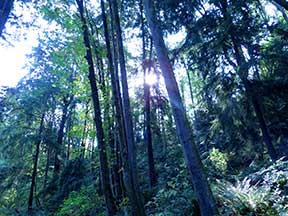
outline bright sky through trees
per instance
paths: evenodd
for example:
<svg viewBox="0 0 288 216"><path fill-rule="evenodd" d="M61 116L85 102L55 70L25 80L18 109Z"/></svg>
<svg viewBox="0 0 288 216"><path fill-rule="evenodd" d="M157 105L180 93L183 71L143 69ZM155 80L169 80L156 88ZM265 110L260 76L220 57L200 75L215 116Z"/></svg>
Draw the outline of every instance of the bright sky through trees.
<svg viewBox="0 0 288 216"><path fill-rule="evenodd" d="M19 80L28 73L29 69L25 68L26 55L31 53L32 47L37 45L37 36L38 32L34 30L22 29L23 33L20 34L25 35L25 39L20 37L19 41L15 42L11 45L7 45L7 42L3 42L3 39L1 39L0 48L0 63L1 67L0 74L0 86L16 86ZM176 33L178 34L168 36L166 40L169 41L168 47L174 47L185 38L185 33L183 32ZM133 53L137 55L140 51L140 47L137 46L137 43L131 44L131 42L128 46L129 51L133 51ZM265 10L270 14L274 16L275 14L275 6L270 4L265 5ZM27 10L23 12L25 17L29 17L31 13ZM149 83L156 82L152 80L156 77L151 76L149 79ZM137 83L138 86L144 80L140 80ZM15 30L17 35L19 30Z"/></svg>
<svg viewBox="0 0 288 216"><path fill-rule="evenodd" d="M0 47L0 63L1 67L0 74L0 86L15 86L19 80L20 79L26 74L28 73L28 69L24 69L26 58L25 56L31 52L32 48L32 47L37 45L37 37L35 33L36 32L31 32L27 35L29 35L29 39L25 40L22 40L13 44L13 47L9 46L10 47Z"/></svg>
<svg viewBox="0 0 288 216"><path fill-rule="evenodd" d="M26 61L26 55L31 53L32 47L37 45L38 41L37 42L38 33L34 27L26 27L26 24L31 23L34 25L38 24L40 20L39 19L35 20L36 16L35 15L36 12L35 9L31 8L29 4L24 4L18 2L14 4L14 14L18 17L17 20L9 19L15 22L17 21L22 23L22 25L11 25L8 20L6 24L6 29L7 35L3 36L8 40L6 41L2 38L0 38L0 63L1 67L0 74L0 86L16 86L17 82L26 74L28 73L28 69L24 69Z"/></svg>

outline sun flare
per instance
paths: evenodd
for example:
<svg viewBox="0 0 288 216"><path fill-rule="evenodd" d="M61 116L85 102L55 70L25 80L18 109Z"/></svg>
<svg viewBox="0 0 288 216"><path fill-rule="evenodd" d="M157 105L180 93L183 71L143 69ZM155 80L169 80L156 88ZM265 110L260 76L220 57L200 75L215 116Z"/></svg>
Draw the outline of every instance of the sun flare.
<svg viewBox="0 0 288 216"><path fill-rule="evenodd" d="M145 82L149 85L151 86L155 84L157 81L157 76L155 74L149 73L150 74L146 74L145 78Z"/></svg>

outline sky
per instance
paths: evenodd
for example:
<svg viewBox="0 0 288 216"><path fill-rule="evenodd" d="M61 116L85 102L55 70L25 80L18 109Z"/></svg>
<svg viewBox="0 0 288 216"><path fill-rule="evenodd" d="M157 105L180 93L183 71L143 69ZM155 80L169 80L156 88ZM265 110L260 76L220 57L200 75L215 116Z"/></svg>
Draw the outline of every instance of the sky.
<svg viewBox="0 0 288 216"><path fill-rule="evenodd" d="M32 47L37 45L37 37L34 32L33 34L32 32L27 36L30 37L26 40L22 40L12 44L14 45L12 46L1 46L0 49L0 86L16 86L17 82L26 74L29 72L28 68L24 68L26 60L26 55L32 52Z"/></svg>
<svg viewBox="0 0 288 216"><path fill-rule="evenodd" d="M12 25L8 22L5 30L9 35L3 35L7 38L7 42L0 37L0 86L8 86L12 87L17 85L18 81L26 74L27 74L29 70L24 68L26 61L26 55L31 53L33 46L37 46L38 42L37 40L38 34L34 27L27 28L23 25L18 26ZM21 16L21 18L17 18L24 23L32 23L36 24L33 15L36 11L34 9L29 7L29 5L25 4L15 3L14 6L14 12L17 16Z"/></svg>
<svg viewBox="0 0 288 216"><path fill-rule="evenodd" d="M29 69L28 68L24 68L26 60L26 55L31 53L33 46L37 46L38 42L37 41L37 36L39 32L35 31L35 29L17 29L12 27L9 31L18 34L20 30L20 36L17 42L13 41L13 45L8 45L8 43L4 41L0 37L0 86L8 86L12 87L16 86L19 80L28 73ZM173 44L172 45L168 44L169 48L175 46L177 42L181 41L183 38L183 33L174 35L170 35L167 39L167 41L171 41ZM20 13L24 14L24 18L27 22L31 17L31 9L24 9L19 9L15 8L20 11ZM265 8L268 14L275 14L275 7L270 4L266 4ZM135 48L140 49L133 44L131 49Z"/></svg>

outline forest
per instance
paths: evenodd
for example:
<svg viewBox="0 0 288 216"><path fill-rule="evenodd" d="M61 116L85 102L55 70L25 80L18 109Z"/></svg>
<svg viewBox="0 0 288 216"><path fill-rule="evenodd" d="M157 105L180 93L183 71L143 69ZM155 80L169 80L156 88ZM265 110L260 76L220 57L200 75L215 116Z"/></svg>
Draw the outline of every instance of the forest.
<svg viewBox="0 0 288 216"><path fill-rule="evenodd" d="M38 32L38 42L26 58L25 67L29 72L14 86L0 86L0 216L161 216L288 216L288 0L281 0L0 0L0 46L13 46L23 28ZM25 18L24 10L28 11L29 20Z"/></svg>

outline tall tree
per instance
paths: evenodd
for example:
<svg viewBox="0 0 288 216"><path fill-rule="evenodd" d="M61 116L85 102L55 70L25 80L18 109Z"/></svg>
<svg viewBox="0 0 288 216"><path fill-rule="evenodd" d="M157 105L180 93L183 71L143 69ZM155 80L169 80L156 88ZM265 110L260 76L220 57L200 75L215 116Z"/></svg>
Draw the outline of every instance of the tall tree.
<svg viewBox="0 0 288 216"><path fill-rule="evenodd" d="M150 102L151 100L151 94L150 85L147 81L147 78L151 72L152 66L153 66L152 61L152 57L150 54L149 59L146 60L146 40L145 27L143 9L143 4L142 0L139 2L140 12L141 25L142 41L142 66L144 74L143 73L144 81L144 141L147 149L148 163L149 173L150 187L154 186L157 182L157 178L155 169L153 151L152 141L151 122L151 106ZM152 49L150 53L152 54Z"/></svg>
<svg viewBox="0 0 288 216"><path fill-rule="evenodd" d="M55 180L57 180L59 176L60 171L61 159L61 158L63 154L63 144L64 132L66 121L68 116L69 106L71 102L72 98L67 97L69 96L64 96L63 99L63 106L61 118L58 131L57 138L57 144L55 152L54 167L54 176Z"/></svg>
<svg viewBox="0 0 288 216"><path fill-rule="evenodd" d="M79 12L82 25L83 35L84 44L86 48L86 55L85 57L87 61L89 72L89 79L91 90L94 109L94 119L96 127L98 145L99 151L100 163L101 179L102 189L104 194L106 205L108 215L115 215L116 210L116 206L113 197L109 182L109 172L107 154L103 128L101 116L101 110L96 79L92 54L90 42L89 37L89 32L86 19L84 13L84 7L83 0L76 0L78 7Z"/></svg>
<svg viewBox="0 0 288 216"><path fill-rule="evenodd" d="M29 196L28 203L28 213L29 215L32 214L33 202L34 189L35 189L37 173L38 165L38 161L40 149L40 145L42 140L42 132L44 127L44 123L45 115L43 112L41 119L38 134L37 133L36 145L34 161L33 170L31 180L31 184Z"/></svg>
<svg viewBox="0 0 288 216"><path fill-rule="evenodd" d="M130 190L131 196L133 196L133 200L129 200L132 202L133 215L137 215L141 216L146 215L145 212L144 205L142 200L138 182L138 177L136 155L135 148L133 127L130 104L128 88L127 77L126 65L125 60L123 42L122 37L122 33L118 9L118 5L117 0L110 0L112 8L113 18L115 25L117 40L119 60L121 75L122 92L123 98L122 96L124 123L125 127L127 147L129 174L131 184L132 188Z"/></svg>
<svg viewBox="0 0 288 216"><path fill-rule="evenodd" d="M101 5L102 17L104 32L107 59L108 61L108 69L110 76L112 92L113 105L114 105L116 112L115 116L116 120L116 124L118 129L116 134L120 134L118 139L113 139L110 136L110 140L113 142L111 147L114 154L115 159L119 158L119 152L118 154L119 144L122 146L120 150L123 159L127 156L124 153L126 147L125 132L123 126L123 114L121 104L121 97L118 87L117 89L115 70L113 62L111 47L110 39L105 8L105 4L103 0L100 1ZM123 176L122 174L118 172L118 171L122 165L121 163L114 163L113 166L114 174L116 182L116 186L115 191L118 198L124 194L120 194L120 190L123 193L123 189L121 186L121 180ZM124 172L128 172L127 167L124 163ZM122 162L119 159L118 162ZM126 185L129 185L128 181Z"/></svg>
<svg viewBox="0 0 288 216"><path fill-rule="evenodd" d="M228 4L227 0L221 0L220 3L220 8L222 12L224 18L228 24L228 28L227 32L231 38L232 44L234 51L238 69L236 69L239 76L245 87L247 96L251 98L252 104L258 120L263 135L264 141L268 149L268 153L272 160L277 160L277 154L275 149L272 143L272 140L266 123L264 117L263 112L263 108L262 108L259 100L255 94L253 89L248 79L249 71L249 67L248 63L245 58L241 45L241 40L239 40L235 34L235 27L232 22L232 18L228 11Z"/></svg>
<svg viewBox="0 0 288 216"><path fill-rule="evenodd" d="M155 49L165 82L176 125L178 135L183 148L184 153L187 165L191 175L192 181L194 188L199 204L201 212L201 215L209 216L215 215L217 211L215 202L210 188L206 177L200 157L196 146L194 141L192 129L185 113L183 103L181 99L177 82L174 75L173 68L168 56L168 51L165 45L162 32L158 22L153 0L143 0L146 14L146 16L151 31Z"/></svg>

